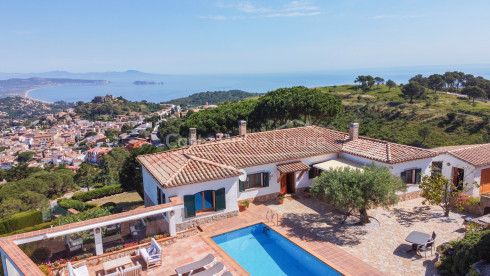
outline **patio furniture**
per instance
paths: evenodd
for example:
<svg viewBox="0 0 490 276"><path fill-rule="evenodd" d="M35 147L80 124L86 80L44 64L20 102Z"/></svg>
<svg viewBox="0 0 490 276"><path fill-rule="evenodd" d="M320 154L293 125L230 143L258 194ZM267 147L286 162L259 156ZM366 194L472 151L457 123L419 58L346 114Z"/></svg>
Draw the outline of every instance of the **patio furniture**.
<svg viewBox="0 0 490 276"><path fill-rule="evenodd" d="M103 275L99 273L97 273L97 276L121 276L121 272L118 268L115 272L107 274L104 273Z"/></svg>
<svg viewBox="0 0 490 276"><path fill-rule="evenodd" d="M121 241L122 243L123 239L121 235L122 234L116 234L114 235L106 236L102 238L102 243L104 244L108 244L120 241Z"/></svg>
<svg viewBox="0 0 490 276"><path fill-rule="evenodd" d="M218 262L210 268L202 271L192 275L196 276L212 276L219 275L226 269L223 263L219 262Z"/></svg>
<svg viewBox="0 0 490 276"><path fill-rule="evenodd" d="M407 251L407 253L413 251L417 251L417 250L419 246L423 246L428 242L430 241L431 237L429 234L424 233L416 231L412 231L406 238L405 241L406 241L412 244L412 248L411 249Z"/></svg>
<svg viewBox="0 0 490 276"><path fill-rule="evenodd" d="M139 219L137 223L138 224L130 226L130 232L133 238L139 237L141 233L145 230L146 224L144 220L143 219Z"/></svg>
<svg viewBox="0 0 490 276"><path fill-rule="evenodd" d="M233 276L233 274L229 271L227 271L225 272L220 276Z"/></svg>
<svg viewBox="0 0 490 276"><path fill-rule="evenodd" d="M82 250L83 246L83 240L82 238L72 239L71 238L69 235L65 235L65 246L70 254L77 251Z"/></svg>
<svg viewBox="0 0 490 276"><path fill-rule="evenodd" d="M117 271L117 268L122 267L128 265L132 263L130 256L126 256L119 258L106 262L103 263L104 274L111 270L116 269Z"/></svg>
<svg viewBox="0 0 490 276"><path fill-rule="evenodd" d="M121 271L121 276L137 276L141 275L142 271L142 267L140 263L138 262L136 262L136 265L132 267L128 268L125 269Z"/></svg>
<svg viewBox="0 0 490 276"><path fill-rule="evenodd" d="M150 247L146 248L140 248L139 253L146 264L148 268L159 265L161 265L162 257L162 251L160 246L153 237L152 239L151 237L151 243Z"/></svg>
<svg viewBox="0 0 490 276"><path fill-rule="evenodd" d="M89 273L86 265L86 261L81 261L83 262L79 262L72 265L71 262L67 262L67 266L68 274L70 276L89 276Z"/></svg>
<svg viewBox="0 0 490 276"><path fill-rule="evenodd" d="M432 240L428 242L424 245L418 247L417 252L423 251L424 253L425 251L425 259L427 256L427 251L431 250L431 257L432 255L432 250L434 246L434 240Z"/></svg>
<svg viewBox="0 0 490 276"><path fill-rule="evenodd" d="M198 269L208 267L206 266L214 265L216 261L216 259L214 255L210 254L206 255L203 259L190 263L187 264L177 268L175 270L178 275L179 276L181 276L186 273L192 274L192 272Z"/></svg>
<svg viewBox="0 0 490 276"><path fill-rule="evenodd" d="M105 234L108 236L111 235L118 233L120 233L120 224L112 224L107 226Z"/></svg>

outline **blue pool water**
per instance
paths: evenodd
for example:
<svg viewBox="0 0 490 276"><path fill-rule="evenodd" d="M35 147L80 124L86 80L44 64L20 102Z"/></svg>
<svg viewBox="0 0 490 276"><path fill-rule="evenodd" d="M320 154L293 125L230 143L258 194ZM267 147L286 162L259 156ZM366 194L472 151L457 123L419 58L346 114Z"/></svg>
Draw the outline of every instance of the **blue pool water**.
<svg viewBox="0 0 490 276"><path fill-rule="evenodd" d="M259 275L342 275L342 274L318 259L264 224L261 223L213 237L211 238L216 243L249 273L254 276Z"/></svg>

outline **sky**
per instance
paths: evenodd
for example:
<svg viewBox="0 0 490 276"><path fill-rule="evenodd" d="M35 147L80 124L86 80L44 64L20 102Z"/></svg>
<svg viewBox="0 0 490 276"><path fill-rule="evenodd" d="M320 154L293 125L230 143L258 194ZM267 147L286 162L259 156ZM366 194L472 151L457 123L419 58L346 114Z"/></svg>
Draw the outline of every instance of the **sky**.
<svg viewBox="0 0 490 276"><path fill-rule="evenodd" d="M154 73L175 74L234 74L300 72L312 72L344 69L459 64L490 64L490 0L457 1L447 0L325 0L285 1L199 0L158 1L96 0L71 1L35 0L1 0L0 5L0 72L16 72L23 73L62 70L73 72L95 72L137 70Z"/></svg>

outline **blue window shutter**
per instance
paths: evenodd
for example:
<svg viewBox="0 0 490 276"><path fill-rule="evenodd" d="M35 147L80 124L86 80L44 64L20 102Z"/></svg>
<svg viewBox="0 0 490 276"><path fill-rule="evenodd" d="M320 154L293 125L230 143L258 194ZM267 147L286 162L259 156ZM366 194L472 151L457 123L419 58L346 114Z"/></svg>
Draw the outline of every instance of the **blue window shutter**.
<svg viewBox="0 0 490 276"><path fill-rule="evenodd" d="M406 173L408 172L404 171L402 173L401 171L401 176L400 176L404 184L405 182L406 184Z"/></svg>
<svg viewBox="0 0 490 276"><path fill-rule="evenodd" d="M239 192L243 192L245 189L245 181L243 181L239 180Z"/></svg>
<svg viewBox="0 0 490 276"><path fill-rule="evenodd" d="M195 199L194 195L185 195L184 198L185 216L186 218L195 216Z"/></svg>
<svg viewBox="0 0 490 276"><path fill-rule="evenodd" d="M264 172L263 175L263 187L269 187L269 172Z"/></svg>
<svg viewBox="0 0 490 276"><path fill-rule="evenodd" d="M222 188L215 191L215 211L223 210L226 209L226 203L225 192L225 188Z"/></svg>
<svg viewBox="0 0 490 276"><path fill-rule="evenodd" d="M421 183L421 169L416 169L416 182L417 184Z"/></svg>

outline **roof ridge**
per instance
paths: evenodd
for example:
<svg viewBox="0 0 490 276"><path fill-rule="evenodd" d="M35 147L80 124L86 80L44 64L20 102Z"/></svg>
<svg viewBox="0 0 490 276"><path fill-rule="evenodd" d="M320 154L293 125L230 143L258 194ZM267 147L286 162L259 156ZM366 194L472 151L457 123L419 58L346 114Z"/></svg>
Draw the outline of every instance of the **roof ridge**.
<svg viewBox="0 0 490 276"><path fill-rule="evenodd" d="M188 166L190 162L190 158L187 158L184 164L171 176L166 180L164 184L165 186L169 186L169 182L170 184L177 176L178 175ZM182 154L186 157L187 157L185 153Z"/></svg>
<svg viewBox="0 0 490 276"><path fill-rule="evenodd" d="M391 162L391 152L390 143L387 143L386 149L387 159L388 163Z"/></svg>
<svg viewBox="0 0 490 276"><path fill-rule="evenodd" d="M459 151L471 149L480 147L490 145L490 143L486 143L484 144L474 144L466 145L467 147L460 148L446 151L446 152L450 153ZM465 146L464 144L463 146Z"/></svg>
<svg viewBox="0 0 490 276"><path fill-rule="evenodd" d="M224 164L223 164L206 159L189 154L186 153L185 156L191 160L205 163L211 165L223 168L232 170L239 171L239 169L235 168L235 167Z"/></svg>

